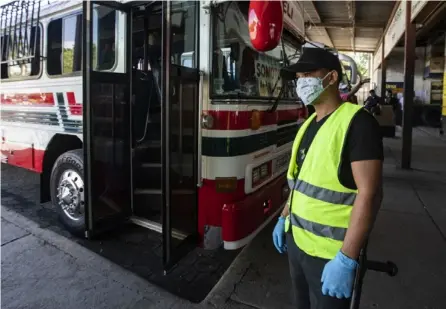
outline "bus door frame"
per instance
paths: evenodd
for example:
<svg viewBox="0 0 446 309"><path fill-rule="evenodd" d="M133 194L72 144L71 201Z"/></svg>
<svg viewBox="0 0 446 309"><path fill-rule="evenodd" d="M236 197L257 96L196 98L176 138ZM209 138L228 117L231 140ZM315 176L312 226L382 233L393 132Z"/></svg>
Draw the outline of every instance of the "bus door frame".
<svg viewBox="0 0 446 309"><path fill-rule="evenodd" d="M99 234L117 227L131 216L133 197L132 185L131 112L131 91L132 87L131 60L131 49L132 17L130 6L114 1L83 1L83 41L82 45L83 61L83 103L84 125L83 131L84 151L84 176L86 201L85 206L85 237L91 238ZM119 57L118 53L126 53L123 72L98 71L93 68L93 41L94 15L94 4L121 12L125 18L125 49L119 50L121 45L115 42L115 57ZM96 144L99 140L95 136L97 116L100 112L98 106L98 97L94 97L95 93L101 95L97 88L105 87L112 90L111 99L111 117L112 125L109 136L105 136L106 140L111 140L112 149L111 154L112 166L107 166L108 159L95 153L98 148ZM99 214L98 208L105 205L109 207L114 212L103 216ZM98 163L106 166L106 173L99 173L97 169ZM112 192L114 186L119 186L119 195ZM123 121L118 128L116 124L116 116ZM116 133L116 128L125 131ZM115 108L122 110L115 113ZM123 27L118 22L117 27ZM107 202L100 202L107 198ZM121 96L117 95L121 91Z"/></svg>
<svg viewBox="0 0 446 309"><path fill-rule="evenodd" d="M173 211L178 205L179 196L173 186L173 181L171 177L171 172L173 165L171 158L173 153L172 146L172 117L173 113L171 100L174 81L180 81L184 85L195 86L196 111L198 110L201 87L200 71L197 64L195 69L171 64L172 38L172 23L171 19L172 5L171 1L163 1L162 10L162 46L161 93L162 115L161 125L162 125L161 143L162 153L162 219L163 253L163 265L165 275L182 258L198 246L198 187L196 186L199 176L197 173L197 164L201 164L198 160L198 113L194 111L194 139L193 168L194 188L190 187L194 201L191 208L195 213L194 223L195 227L179 244L174 242L176 232L175 227L175 220ZM198 64L198 59L199 23L197 20L195 32L195 63ZM195 15L198 19L200 6L197 2ZM182 102L178 102L180 107ZM181 147L179 151L182 152Z"/></svg>

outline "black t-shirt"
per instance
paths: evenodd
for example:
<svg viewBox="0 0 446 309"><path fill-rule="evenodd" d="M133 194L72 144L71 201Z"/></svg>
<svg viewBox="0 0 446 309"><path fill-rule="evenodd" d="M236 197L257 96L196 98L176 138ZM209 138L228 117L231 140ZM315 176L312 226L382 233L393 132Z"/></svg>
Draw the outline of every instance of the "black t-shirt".
<svg viewBox="0 0 446 309"><path fill-rule="evenodd" d="M347 136L343 150L339 178L340 182L346 187L352 189L357 189L353 176L351 166L351 162L369 160L384 160L382 137L379 124L373 116L365 110L361 110L353 117ZM317 122L315 117L310 124L307 129L298 148L297 165L301 167L305 158L306 152L310 146L317 132L325 122L331 115L331 114Z"/></svg>

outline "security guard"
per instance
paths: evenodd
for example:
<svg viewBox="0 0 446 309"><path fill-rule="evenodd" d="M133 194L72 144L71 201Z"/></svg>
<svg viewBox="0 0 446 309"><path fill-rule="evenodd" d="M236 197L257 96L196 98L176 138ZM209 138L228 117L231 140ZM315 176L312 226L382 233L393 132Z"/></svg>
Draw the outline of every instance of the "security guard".
<svg viewBox="0 0 446 309"><path fill-rule="evenodd" d="M280 253L288 252L291 277L295 294L297 309L328 309L349 308L358 257L372 228L382 197L382 176L383 146L379 126L374 117L361 107L341 100L338 88L342 72L340 62L335 55L323 49L315 48L307 48L303 53L298 62L283 70L283 76L297 78L297 94L306 105L312 104L316 110L301 126L295 139L287 176L291 192L287 204L278 220L273 233L273 242Z"/></svg>

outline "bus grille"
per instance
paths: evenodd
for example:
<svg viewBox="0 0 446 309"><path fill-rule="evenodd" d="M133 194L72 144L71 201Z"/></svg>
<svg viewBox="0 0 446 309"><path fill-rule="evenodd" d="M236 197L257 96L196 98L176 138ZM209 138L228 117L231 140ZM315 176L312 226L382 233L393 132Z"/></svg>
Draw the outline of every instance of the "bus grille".
<svg viewBox="0 0 446 309"><path fill-rule="evenodd" d="M277 144L276 142L277 147L279 147L283 145L293 141L296 135L298 129L298 125L297 122L294 126L289 124L283 127L279 127L277 131Z"/></svg>

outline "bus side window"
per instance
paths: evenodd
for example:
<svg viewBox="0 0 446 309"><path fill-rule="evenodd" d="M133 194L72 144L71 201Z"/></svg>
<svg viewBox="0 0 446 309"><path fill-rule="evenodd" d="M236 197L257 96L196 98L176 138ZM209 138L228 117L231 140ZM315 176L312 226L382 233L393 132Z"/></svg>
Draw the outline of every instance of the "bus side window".
<svg viewBox="0 0 446 309"><path fill-rule="evenodd" d="M64 19L63 32L63 45L62 43L63 51L63 62L62 73L65 74L81 71L82 61L82 14L77 15L69 17Z"/></svg>
<svg viewBox="0 0 446 309"><path fill-rule="evenodd" d="M20 27L16 31L16 35L13 40L8 40L9 36L7 34L5 39L2 35L2 61L9 59L8 63L4 63L0 66L2 71L1 76L2 79L12 78L16 80L40 75L41 69L41 41L42 39L40 26L33 26L32 28L28 28L26 32L29 37L28 42L24 43L24 39L20 40L20 38L25 38L25 29ZM29 48L23 48L29 43Z"/></svg>
<svg viewBox="0 0 446 309"><path fill-rule="evenodd" d="M8 35L3 35L5 36L1 36L1 60L2 62L7 60L7 52L8 44L7 44L9 37ZM7 79L8 77L8 64L6 63L2 63L1 66L1 79Z"/></svg>
<svg viewBox="0 0 446 309"><path fill-rule="evenodd" d="M47 56L47 71L48 75L58 75L62 74L62 63L61 59L62 47L62 19L52 20L48 25L48 33Z"/></svg>
<svg viewBox="0 0 446 309"><path fill-rule="evenodd" d="M120 42L116 42L117 32L116 26L117 24L117 12L113 8L105 7L107 6L95 5L93 13L93 52L93 62L94 70L99 71L114 70L116 62L116 45ZM125 18L120 13L121 18Z"/></svg>
<svg viewBox="0 0 446 309"><path fill-rule="evenodd" d="M47 63L47 69L48 75L65 75L80 72L82 64L82 13L70 16L51 21L48 26L48 40Z"/></svg>

